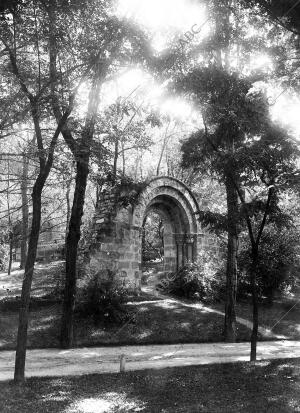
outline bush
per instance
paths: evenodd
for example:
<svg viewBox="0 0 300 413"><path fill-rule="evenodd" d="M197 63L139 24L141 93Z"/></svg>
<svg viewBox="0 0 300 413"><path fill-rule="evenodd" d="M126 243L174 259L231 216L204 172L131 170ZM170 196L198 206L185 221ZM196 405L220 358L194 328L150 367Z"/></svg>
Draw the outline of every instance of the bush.
<svg viewBox="0 0 300 413"><path fill-rule="evenodd" d="M220 262L208 252L202 252L197 263L189 263L184 266L174 273L169 274L159 285L160 289L165 292L190 299L196 299L202 301L209 302L218 301L224 298L225 290L225 281L222 275L222 268Z"/></svg>
<svg viewBox="0 0 300 413"><path fill-rule="evenodd" d="M125 305L128 295L128 291L115 280L115 274L110 271L106 271L110 277L104 280L102 272L92 275L86 276L82 281L78 296L78 303L76 307L76 311L80 316L87 317L92 317L95 325L103 324L122 324L130 319L131 313L126 309Z"/></svg>
<svg viewBox="0 0 300 413"><path fill-rule="evenodd" d="M276 291L280 292L284 291L287 292L291 290L297 282L300 266L299 232L293 228L279 230L270 225L265 231L262 236L259 251L258 280L258 290L260 298L264 296L271 302ZM251 249L248 243L244 242L241 248L238 259L238 266L239 270L238 277L237 299L243 298L251 294L250 279Z"/></svg>

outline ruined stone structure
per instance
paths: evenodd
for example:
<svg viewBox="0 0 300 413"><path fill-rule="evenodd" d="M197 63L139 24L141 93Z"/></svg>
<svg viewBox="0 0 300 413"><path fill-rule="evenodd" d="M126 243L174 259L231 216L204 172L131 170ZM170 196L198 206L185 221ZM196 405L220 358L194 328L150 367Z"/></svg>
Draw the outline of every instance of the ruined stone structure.
<svg viewBox="0 0 300 413"><path fill-rule="evenodd" d="M117 206L114 192L102 192L99 198L94 221L92 239L88 260L88 265L94 272L103 274L103 270L110 270L117 273L119 278L126 284L136 288L140 288L141 270L141 250L143 227L147 214L151 211L158 213L162 219L164 227L164 271L174 271L189 261L194 261L197 257L197 253L208 241L197 220L198 204L194 196L187 186L178 180L170 177L157 177L152 180L138 196L134 206L123 207Z"/></svg>

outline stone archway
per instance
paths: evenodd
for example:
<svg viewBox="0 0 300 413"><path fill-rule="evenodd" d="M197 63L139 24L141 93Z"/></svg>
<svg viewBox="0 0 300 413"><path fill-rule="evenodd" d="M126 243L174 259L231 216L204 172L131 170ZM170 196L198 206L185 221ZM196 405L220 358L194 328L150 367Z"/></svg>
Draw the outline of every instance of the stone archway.
<svg viewBox="0 0 300 413"><path fill-rule="evenodd" d="M143 223L147 214L151 211L158 213L162 218L165 226L164 241L164 271L174 271L189 261L196 260L198 246L201 236L200 227L195 215L199 210L197 201L187 186L175 178L167 177L157 177L150 181L146 188L140 193L134 207L120 208L116 210L113 217L107 218L108 212L112 207L112 199L110 194L102 194L99 203L95 218L94 242L90 254L89 264L95 271L106 270L117 272L119 278L127 285L131 285L135 288L140 288L141 270L141 250Z"/></svg>
<svg viewBox="0 0 300 413"><path fill-rule="evenodd" d="M133 225L140 228L146 215L151 211L155 212L160 215L164 223L164 267L165 271L174 271L183 265L188 261L192 261L196 259L197 249L197 235L199 231L198 225L195 214L198 210L198 205L193 195L185 185L176 179L168 177L160 177L152 180L145 191L140 195L138 204L133 211Z"/></svg>

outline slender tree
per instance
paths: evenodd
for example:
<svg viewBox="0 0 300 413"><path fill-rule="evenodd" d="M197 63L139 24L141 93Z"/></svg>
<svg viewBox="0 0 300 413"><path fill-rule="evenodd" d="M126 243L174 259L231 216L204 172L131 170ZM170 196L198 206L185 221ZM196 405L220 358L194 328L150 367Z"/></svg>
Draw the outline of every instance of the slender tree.
<svg viewBox="0 0 300 413"><path fill-rule="evenodd" d="M226 340L233 342L236 338L236 326L235 301L237 278L237 248L239 224L238 190L240 183L240 166L236 160L236 154L244 144L245 135L259 133L261 122L267 114L267 107L262 106L262 97L259 93L255 98L251 99L248 94L252 87L252 80L243 78L234 73L230 74L225 70L213 66L206 68L193 70L182 78L179 87L193 95L195 100L202 103L203 107L202 111L205 129L192 135L182 148L184 154L182 166L187 167L191 164L204 171L206 167L220 178L225 187L227 203L227 230L228 236L226 281L227 279L227 297L225 307L225 318L224 335ZM190 144L199 148L198 152L190 149ZM219 152L223 154L220 159ZM200 155L203 162L201 166Z"/></svg>
<svg viewBox="0 0 300 413"><path fill-rule="evenodd" d="M74 194L66 245L66 276L60 339L62 347L67 348L73 345L73 313L75 304L77 271L77 254L80 235L81 220L83 213L91 150L100 100L100 90L104 81L117 70L117 65L143 58L147 49L141 31L113 16L110 2L105 1L97 2L87 2L84 7L74 11L70 25L71 36L66 39L62 35L62 20L61 15L50 2L46 8L51 24L49 32L49 53L52 84L51 95L52 110L57 122L61 121L64 100L73 87L69 77L61 79L60 72L60 67L68 67L74 56L79 56L77 62L78 70L85 73L86 84L90 89L87 105L87 110L83 119L78 112L75 124L79 127L74 129L70 123L64 124L62 131L63 138L74 156L76 167L76 172ZM64 53L66 49L71 50L69 54Z"/></svg>
<svg viewBox="0 0 300 413"><path fill-rule="evenodd" d="M229 180L239 196L240 208L238 220L243 219L247 228L251 247L251 265L249 278L251 284L253 311L253 327L251 337L251 345L250 360L255 362L258 330L258 271L260 260L260 244L264 230L268 222L272 219L272 215L278 210L278 198L280 193L289 188L297 182L299 175L296 164L299 151L296 146L285 131L271 122L268 116L260 117L255 116L255 106L261 115L261 100L256 98L252 104L252 115L248 119L253 125L243 130L243 117L241 112L237 117L242 133L239 140L235 142L236 146L234 152L227 152L214 133L208 134L207 130L200 131L189 138L182 146L183 154L183 165L187 167L193 166L197 171L209 171L217 175L226 187ZM220 216L215 216L212 222L219 227L225 226ZM226 217L227 229L230 225L230 211L228 208ZM229 165L235 164L237 166L232 170L231 166L227 171L228 157L230 161ZM251 197L245 198L245 191L255 194ZM208 223L212 218L207 214L203 217ZM240 100L240 108L245 109ZM247 117L250 114L248 106Z"/></svg>
<svg viewBox="0 0 300 413"><path fill-rule="evenodd" d="M239 119L232 117L241 96L246 111L246 96L253 84L255 79L247 81L244 72L248 74L252 72L249 63L251 55L262 49L262 37L260 33L255 37L251 39L251 50L249 46L249 41L244 34L249 27L248 16L238 7L236 0L206 1L209 18L206 24L210 26L210 31L208 35L199 41L195 35L191 41L170 50L170 55L160 63L168 74L171 70L168 66L169 58L173 57L173 67L172 74L173 80L170 84L170 89L190 99L199 112L203 119L204 127L208 134L213 134L219 138L218 146L221 142L222 150L228 154L226 164L222 166L224 175L224 182L227 194L227 206L229 211L228 222L227 271L227 299L225 309L225 317L224 338L229 341L235 341L236 337L235 293L236 287L238 231L238 193L232 182L231 175L238 179L238 169L233 160L233 155L243 132L239 130ZM243 119L243 128L247 127L245 119ZM199 64L199 55L202 59Z"/></svg>
<svg viewBox="0 0 300 413"><path fill-rule="evenodd" d="M241 212L247 227L251 248L251 262L250 277L252 296L253 320L253 325L251 337L251 344L250 361L256 362L258 330L259 323L258 314L258 281L259 263L263 258L260 253L260 246L263 234L267 224L281 212L278 206L278 202L281 194L295 186L299 180L299 171L297 167L297 160L299 157L299 148L293 141L286 131L277 125L266 121L261 132L260 138L257 137L251 142L246 143L237 155L237 162L241 163L244 167L242 181L243 188L250 189L254 195L250 200L245 199L245 190L241 190L241 187L237 186L239 197L241 204Z"/></svg>
<svg viewBox="0 0 300 413"><path fill-rule="evenodd" d="M14 379L16 383L23 383L25 376L25 366L28 320L31 287L41 223L42 192L51 169L55 154L55 149L59 135L73 108L76 91L71 95L68 103L65 107L59 123L55 126L50 134L43 131L44 112L47 105L47 92L52 80L47 69L42 63L41 55L44 50L43 46L35 40L38 29L35 23L36 2L26 2L26 15L24 12L24 4L17 5L6 13L1 13L0 30L0 39L4 47L5 64L11 80L18 86L25 102L27 102L31 119L34 129L37 148L36 152L38 160L38 169L32 192L32 219L28 245L28 253L26 258L24 278L22 288L17 341L15 371ZM43 25L49 24L48 20L43 20Z"/></svg>

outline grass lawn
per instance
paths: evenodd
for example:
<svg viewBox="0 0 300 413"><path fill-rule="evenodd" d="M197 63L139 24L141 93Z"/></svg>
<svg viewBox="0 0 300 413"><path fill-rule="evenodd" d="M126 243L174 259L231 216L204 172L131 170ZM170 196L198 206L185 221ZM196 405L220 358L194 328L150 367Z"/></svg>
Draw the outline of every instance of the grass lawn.
<svg viewBox="0 0 300 413"><path fill-rule="evenodd" d="M141 297L132 297L127 304L128 309L132 310L133 317L128 323L122 326L106 327L104 325L96 327L90 319L76 317L75 322L75 328L76 346L82 346L118 344L153 344L195 342L215 342L222 341L222 332L224 320L224 303L219 303L205 306L199 303L167 297L161 298L149 293L142 293ZM50 264L40 264L36 266L32 291L32 306L28 334L28 348L58 347L58 342L61 307L58 303L50 299L41 299L48 294L61 282L63 266L62 261ZM22 278L22 272L15 269L10 277L5 274L0 274L0 350L15 348L18 319L18 311L16 297L20 295ZM273 306L261 305L260 312L260 324L266 328L270 328L278 322L272 332L294 340L300 339L300 328L299 305L295 299L287 298L273 304ZM238 341L244 341L249 340L250 336L251 307L250 303L238 303L237 308L237 315L242 319L238 324ZM262 331L259 339L275 339L276 335Z"/></svg>
<svg viewBox="0 0 300 413"><path fill-rule="evenodd" d="M61 378L48 378L28 379L24 387L19 387L7 382L0 383L0 412L5 413L34 413L39 412L48 413L97 413L126 412L171 412L180 412L184 413L195 412L268 412L273 413L300 412L300 359L286 360L280 360L259 362L256 366L245 363L219 364L207 366L173 368L114 374L91 375Z"/></svg>

